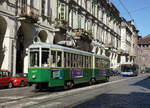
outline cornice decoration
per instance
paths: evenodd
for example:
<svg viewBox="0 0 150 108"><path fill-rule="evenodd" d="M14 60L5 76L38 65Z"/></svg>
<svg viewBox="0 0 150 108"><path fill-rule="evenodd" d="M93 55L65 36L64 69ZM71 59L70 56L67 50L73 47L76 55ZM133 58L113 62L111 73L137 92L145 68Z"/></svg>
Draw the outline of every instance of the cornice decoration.
<svg viewBox="0 0 150 108"><path fill-rule="evenodd" d="M77 37L81 37L79 39L88 41L92 42L93 37L92 36L92 31L90 30L87 31L83 29L74 29L74 31Z"/></svg>
<svg viewBox="0 0 150 108"><path fill-rule="evenodd" d="M68 22L66 20L62 19L55 18L55 25L54 23L55 27L55 28L59 28L66 29L68 28Z"/></svg>
<svg viewBox="0 0 150 108"><path fill-rule="evenodd" d="M119 51L117 51L119 55L124 55L124 50L120 49L117 50Z"/></svg>
<svg viewBox="0 0 150 108"><path fill-rule="evenodd" d="M37 23L37 22L39 19L38 20L39 16L37 15L35 15L32 11L28 13L27 12L23 12L19 14L20 17L24 17L27 21L28 20L33 23Z"/></svg>
<svg viewBox="0 0 150 108"><path fill-rule="evenodd" d="M109 43L105 43L105 47L106 49L110 49L113 48L113 44L111 42Z"/></svg>

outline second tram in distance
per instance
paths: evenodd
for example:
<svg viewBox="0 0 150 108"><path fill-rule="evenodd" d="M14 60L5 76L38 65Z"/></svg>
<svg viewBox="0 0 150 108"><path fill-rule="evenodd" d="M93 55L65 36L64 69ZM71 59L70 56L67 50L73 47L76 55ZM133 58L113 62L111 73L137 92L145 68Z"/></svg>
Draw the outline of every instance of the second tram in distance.
<svg viewBox="0 0 150 108"><path fill-rule="evenodd" d="M125 62L120 65L121 71L121 75L124 76L137 76L139 72L139 66L138 65L131 62Z"/></svg>
<svg viewBox="0 0 150 108"><path fill-rule="evenodd" d="M71 88L76 84L85 83L93 84L97 81L104 80L104 81L108 81L109 80L110 72L110 61L108 57L100 55L95 55L95 54L84 51L79 50L61 46L52 44L42 43L37 43L29 46L29 61L28 78L28 82L34 84L36 84L36 89L41 89L49 87L57 87L62 86L66 89Z"/></svg>

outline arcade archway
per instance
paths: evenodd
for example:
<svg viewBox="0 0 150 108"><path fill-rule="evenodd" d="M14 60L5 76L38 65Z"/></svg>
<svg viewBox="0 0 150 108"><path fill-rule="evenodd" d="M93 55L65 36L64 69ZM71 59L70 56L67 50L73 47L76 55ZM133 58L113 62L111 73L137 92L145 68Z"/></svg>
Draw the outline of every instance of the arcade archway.
<svg viewBox="0 0 150 108"><path fill-rule="evenodd" d="M40 39L41 42L46 42L47 40L48 35L47 35L46 31L42 30L41 30L38 35Z"/></svg>
<svg viewBox="0 0 150 108"><path fill-rule="evenodd" d="M29 45L33 43L33 38L36 33L37 32L35 28L32 24L21 22L21 26L19 28L17 32L17 36L16 51L16 73L26 73L28 72L27 68L28 70L28 58L27 53L26 51Z"/></svg>
<svg viewBox="0 0 150 108"><path fill-rule="evenodd" d="M4 60L6 47L7 46L3 46L4 39L7 27L7 23L5 19L1 16L0 17L0 25L4 25L2 26L0 26L0 68L2 68L2 64Z"/></svg>

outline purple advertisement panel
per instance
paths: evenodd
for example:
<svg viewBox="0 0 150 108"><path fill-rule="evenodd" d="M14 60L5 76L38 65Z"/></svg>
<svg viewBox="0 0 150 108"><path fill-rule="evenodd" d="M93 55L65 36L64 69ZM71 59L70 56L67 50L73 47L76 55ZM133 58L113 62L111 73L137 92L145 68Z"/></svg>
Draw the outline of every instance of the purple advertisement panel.
<svg viewBox="0 0 150 108"><path fill-rule="evenodd" d="M83 77L83 70L81 69L72 69L71 72L71 77L77 78L82 77Z"/></svg>
<svg viewBox="0 0 150 108"><path fill-rule="evenodd" d="M106 71L104 70L100 70L100 75L105 76L106 76Z"/></svg>

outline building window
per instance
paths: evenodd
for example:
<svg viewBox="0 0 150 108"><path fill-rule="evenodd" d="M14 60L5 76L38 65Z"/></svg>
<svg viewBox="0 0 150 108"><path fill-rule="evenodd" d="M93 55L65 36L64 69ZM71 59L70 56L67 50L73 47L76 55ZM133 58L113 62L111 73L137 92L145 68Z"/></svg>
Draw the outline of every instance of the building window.
<svg viewBox="0 0 150 108"><path fill-rule="evenodd" d="M21 0L21 13L27 12L27 0Z"/></svg>
<svg viewBox="0 0 150 108"><path fill-rule="evenodd" d="M42 0L42 16L44 16L45 12L45 0Z"/></svg>
<svg viewBox="0 0 150 108"><path fill-rule="evenodd" d="M72 10L69 10L69 19L68 17L69 21L69 26L73 27L73 14Z"/></svg>
<svg viewBox="0 0 150 108"><path fill-rule="evenodd" d="M58 0L57 5L57 18L65 20L67 15L66 15L65 11L66 13L66 5L64 3L60 3Z"/></svg>
<svg viewBox="0 0 150 108"><path fill-rule="evenodd" d="M81 28L81 17L82 16L78 15L78 28Z"/></svg>

